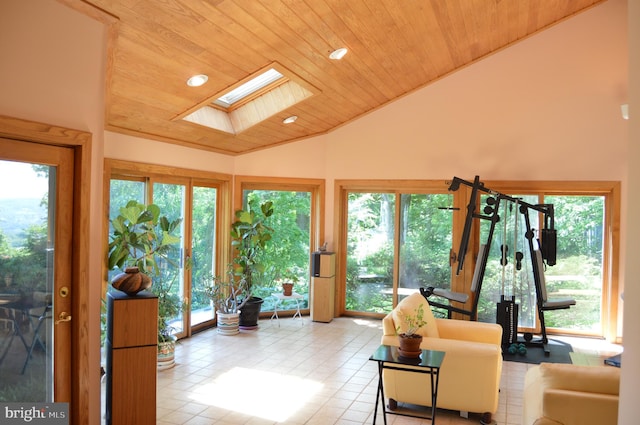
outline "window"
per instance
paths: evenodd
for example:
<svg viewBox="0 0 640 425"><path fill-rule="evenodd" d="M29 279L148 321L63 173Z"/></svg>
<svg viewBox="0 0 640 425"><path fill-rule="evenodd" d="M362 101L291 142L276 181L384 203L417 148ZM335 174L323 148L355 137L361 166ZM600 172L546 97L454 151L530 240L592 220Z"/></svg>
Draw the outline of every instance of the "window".
<svg viewBox="0 0 640 425"><path fill-rule="evenodd" d="M303 311L309 309L310 303L309 297L311 281L310 264L311 253L318 245L320 229L319 206L324 190L324 182L320 180L291 179L290 182L283 183L282 179L255 179L248 177L236 177L236 187L242 188L236 194L235 210L251 205L254 211L260 211L260 205L266 201L272 201L275 211L266 224L274 229L272 240L267 246L262 262L265 267L265 271L255 295L264 299L261 310L265 312L273 311L276 299L270 294L282 291L281 284L285 276L294 274L297 278L293 290L305 297L299 306ZM285 301L279 305L278 310L296 310L296 301Z"/></svg>
<svg viewBox="0 0 640 425"><path fill-rule="evenodd" d="M447 186L437 182L389 182L336 181L336 189L340 195L339 245L342 257L337 290L341 293L342 311L346 314L368 314L381 316L389 311L405 295L423 286L431 286L468 293L480 242L485 244L490 223L486 220L474 220L467 260L459 277L450 266L450 257L455 258L464 223L469 193L466 188L446 193ZM533 204L554 204L556 229L558 236L556 265L545 270L548 290L552 295L573 297L578 303L570 309L545 313L547 330L608 337L616 335L617 305L617 255L619 240L619 182L484 182L485 186ZM519 327L522 332L539 330L529 248L523 237L514 238L517 216L520 235L525 227L523 216L508 205L505 211L501 205L500 216L507 218L496 225L481 290L478 308L479 320L496 323L496 305L502 295L515 296L519 306ZM528 214L532 228L537 232L543 218L532 209ZM504 269L500 263L502 246L508 248L508 264ZM513 268L516 252L522 252L521 271ZM478 201L481 212L486 198L483 194ZM470 310L471 301L463 306L455 306Z"/></svg>
<svg viewBox="0 0 640 425"><path fill-rule="evenodd" d="M449 207L452 197L442 192L447 190L443 183L426 182L416 187L400 187L393 191L385 190L384 184L377 185L377 191L366 191L356 187L344 189L346 210L345 219L346 237L345 250L346 256L344 310L351 312L379 314L392 310L395 301L416 291L422 286L432 286L450 289L451 268L448 261L452 240L452 215Z"/></svg>
<svg viewBox="0 0 640 425"><path fill-rule="evenodd" d="M109 217L113 219L118 213L118 209L130 200L135 200L142 203L156 203L170 220L182 218L182 225L177 235L181 237L180 246L171 261L161 265L160 284L170 287L170 292L188 302L188 310L174 317L171 323L175 335L179 337L188 336L191 332L214 324L215 315L210 301L199 289L207 276L224 274L224 266L229 260L227 250L219 251L218 246L228 246L228 232L219 230L221 224L226 218L226 227L229 222L228 214L221 213L230 200L230 176L225 175L166 167L112 160L105 160L106 174L110 176L109 181L110 192L109 209ZM110 275L116 272L110 271Z"/></svg>
<svg viewBox="0 0 640 425"><path fill-rule="evenodd" d="M557 232L557 261L555 266L546 267L545 274L549 297L568 297L576 300L576 305L569 309L545 312L546 330L583 335L604 336L609 333L609 327L615 320L609 309L608 300L618 296L614 276L607 275L608 265L612 262L615 246L610 244L618 237L610 231L614 218L612 214L615 185L603 192L596 187L592 191L572 189L571 184L562 184L563 189L555 188L550 195L551 189L541 189L532 194L523 183L523 190L518 192L511 188L508 192L493 186L489 187L531 204L552 204L554 208L554 226ZM478 311L479 321L495 321L495 306L502 295L514 296L519 306L518 324L521 331L534 331L539 328L536 305L535 290L529 250L526 239L521 237L514 238L515 218L519 218L520 234L525 226L521 215L511 211L511 205L507 203L501 209L501 218L506 217L496 228L486 269ZM534 245L536 250L543 218L536 211L530 210L529 217L535 238ZM515 252L523 252L522 270L514 270ZM485 242L489 224L483 221L480 232L480 240ZM508 254L506 267L500 264L502 246L507 247ZM486 195L480 201L482 207Z"/></svg>
<svg viewBox="0 0 640 425"><path fill-rule="evenodd" d="M224 91L213 95L204 106L200 103L174 118L211 128L231 134L239 134L257 124L273 117L283 111L301 102L319 92L316 88L280 64L274 62L233 85Z"/></svg>
<svg viewBox="0 0 640 425"><path fill-rule="evenodd" d="M255 94L266 87L271 86L285 77L282 74L273 68L269 68L268 70L258 75L247 82L217 98L213 103L224 108L228 108L240 101Z"/></svg>

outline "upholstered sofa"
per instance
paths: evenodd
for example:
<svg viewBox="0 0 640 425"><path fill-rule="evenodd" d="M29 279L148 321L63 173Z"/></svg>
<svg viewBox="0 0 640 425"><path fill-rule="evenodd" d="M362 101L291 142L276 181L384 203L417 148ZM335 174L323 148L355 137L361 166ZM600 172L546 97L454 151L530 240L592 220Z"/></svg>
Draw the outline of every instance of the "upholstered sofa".
<svg viewBox="0 0 640 425"><path fill-rule="evenodd" d="M525 385L523 397L523 425L617 425L620 369L612 366L586 366L567 364L542 363L529 369L525 376Z"/></svg>
<svg viewBox="0 0 640 425"><path fill-rule="evenodd" d="M502 365L501 340L502 336L502 327L496 324L459 320L435 318L425 298L419 293L414 293L401 301L396 308L383 319L383 335L381 341L384 345L399 346L396 327L402 332L404 324L401 314L412 314L419 305L423 304L427 324L417 331L424 337L420 348L442 351L446 353L441 367L437 403L438 408L460 411L463 416L470 412L482 414L482 423L491 423L491 416L497 411ZM393 409L398 402L426 406L431 406L429 375L393 370L384 370L383 381L385 397L389 399L389 407Z"/></svg>

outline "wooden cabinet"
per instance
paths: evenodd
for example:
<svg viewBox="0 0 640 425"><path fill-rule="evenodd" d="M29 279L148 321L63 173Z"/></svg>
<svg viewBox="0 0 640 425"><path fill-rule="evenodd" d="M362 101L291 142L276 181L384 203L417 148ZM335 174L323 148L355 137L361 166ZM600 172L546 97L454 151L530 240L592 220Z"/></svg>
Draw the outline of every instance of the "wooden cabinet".
<svg viewBox="0 0 640 425"><path fill-rule="evenodd" d="M330 277L314 277L312 281L312 300L310 312L312 321L329 323L333 319L335 310L334 306L335 302L335 276Z"/></svg>
<svg viewBox="0 0 640 425"><path fill-rule="evenodd" d="M132 297L120 292L107 294L107 335L105 344L107 357L106 384L106 425L154 425L156 421L157 350L157 331L158 301L155 295L143 291Z"/></svg>
<svg viewBox="0 0 640 425"><path fill-rule="evenodd" d="M312 321L323 322L329 323L333 318L335 313L335 253L329 252L317 252L313 254L313 263L312 268L313 273L311 293L311 301L310 312Z"/></svg>

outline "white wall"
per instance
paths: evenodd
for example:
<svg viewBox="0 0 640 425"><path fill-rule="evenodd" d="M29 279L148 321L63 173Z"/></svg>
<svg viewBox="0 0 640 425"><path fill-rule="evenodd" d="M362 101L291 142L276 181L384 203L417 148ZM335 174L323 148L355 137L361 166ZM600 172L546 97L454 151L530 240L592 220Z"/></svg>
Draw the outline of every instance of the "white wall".
<svg viewBox="0 0 640 425"><path fill-rule="evenodd" d="M89 309L96 312L88 325L91 332L88 338L96 343L91 347L87 347L89 362L96 365L96 373L91 376L94 381L89 384L99 389L98 366L100 362L100 305L102 254L102 173L103 117L105 66L105 34L102 24L79 13L56 1L48 0L1 0L0 5L0 114L85 131L92 133L90 223L90 275L86 284L89 289ZM98 421L100 414L100 394L97 390L89 399L89 416Z"/></svg>
<svg viewBox="0 0 640 425"><path fill-rule="evenodd" d="M160 165L168 165L183 168L233 174L234 168L234 158L229 156L180 146L122 134L108 131L104 135L104 158L143 162Z"/></svg>
<svg viewBox="0 0 640 425"><path fill-rule="evenodd" d="M322 137L236 158L236 173L265 175L265 159L283 158L275 171L281 175L307 176L316 170L314 161L319 156L326 157L325 177L327 181L326 240L333 243L333 183L335 179L363 178L378 179L451 179L454 175L471 179L475 174L486 180L626 180L628 152L627 140L629 122L621 119L620 105L627 102L627 35L626 4L624 0L610 0L552 28L512 46L338 129Z"/></svg>
<svg viewBox="0 0 640 425"><path fill-rule="evenodd" d="M640 322L640 262L635 258L637 243L640 238L640 221L637 213L640 209L640 25L640 3L636 0L629 0L628 4L629 8L628 18L629 26L629 97L630 111L628 149L628 184L626 188L628 199L628 212L630 219L623 231L627 234L626 250L629 254L630 261L624 262L624 272L627 277L624 294L624 312L623 325L626 330L624 334L624 351L622 357L622 370L621 391L618 425L632 425L638 423L638 395L640 379L640 333L638 329Z"/></svg>

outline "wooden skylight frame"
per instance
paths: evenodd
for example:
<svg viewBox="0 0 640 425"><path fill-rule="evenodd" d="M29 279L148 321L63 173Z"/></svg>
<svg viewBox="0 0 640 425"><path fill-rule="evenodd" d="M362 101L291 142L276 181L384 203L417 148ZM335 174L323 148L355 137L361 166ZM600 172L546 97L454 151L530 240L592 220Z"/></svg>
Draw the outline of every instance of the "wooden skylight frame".
<svg viewBox="0 0 640 425"><path fill-rule="evenodd" d="M180 119L232 134L237 134L269 118L318 93L318 89L278 63L273 62L222 91L215 94L174 119ZM258 88L226 107L215 102L222 97L268 71L272 69L278 72L282 77Z"/></svg>

